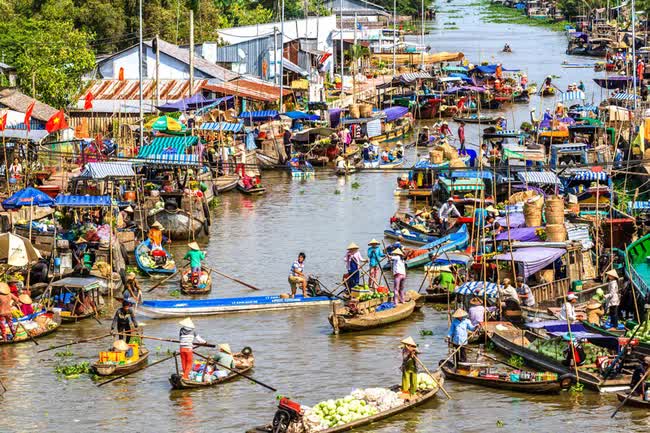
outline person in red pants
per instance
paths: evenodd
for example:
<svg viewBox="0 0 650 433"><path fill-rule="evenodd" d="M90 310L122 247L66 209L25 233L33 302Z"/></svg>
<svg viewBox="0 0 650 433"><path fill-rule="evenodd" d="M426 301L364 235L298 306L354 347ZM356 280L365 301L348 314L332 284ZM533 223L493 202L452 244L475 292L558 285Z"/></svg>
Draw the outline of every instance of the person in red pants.
<svg viewBox="0 0 650 433"><path fill-rule="evenodd" d="M13 338L15 337L16 332L13 323L13 318L11 313L12 301L18 301L17 297L11 294L11 290L6 282L0 282L0 331L4 340L8 342L9 338L7 332L3 323L3 321L6 323Z"/></svg>
<svg viewBox="0 0 650 433"><path fill-rule="evenodd" d="M183 371L183 379L189 379L189 374L192 368L193 356L193 346L197 343L202 344L207 342L196 333L195 326L192 320L188 317L179 322L181 328L179 333L181 362Z"/></svg>

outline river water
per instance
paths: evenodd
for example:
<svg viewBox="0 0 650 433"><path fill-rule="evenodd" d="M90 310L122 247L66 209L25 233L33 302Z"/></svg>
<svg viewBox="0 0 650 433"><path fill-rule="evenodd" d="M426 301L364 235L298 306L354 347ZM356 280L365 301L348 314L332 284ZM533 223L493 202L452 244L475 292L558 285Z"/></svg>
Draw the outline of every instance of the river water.
<svg viewBox="0 0 650 433"><path fill-rule="evenodd" d="M396 173L361 173L346 180L321 172L313 180L302 182L290 179L285 173L265 173L266 196L252 199L233 192L222 196L207 249L207 264L263 288L263 295L287 292L287 272L298 251L307 253L306 270L328 283L339 279L344 270L342 257L349 242L363 245L373 237L379 238L392 212L409 204L392 197ZM100 388L86 375L72 380L58 379L52 370L61 359L53 351L37 354L35 346L27 343L0 348L0 377L8 390L1 398L0 431L80 431L238 432L273 419L277 394L242 379L218 387L185 392L171 391L168 378L175 368L171 360ZM326 307L313 307L301 310L195 318L198 332L211 343L229 342L235 351L250 345L256 354L255 377L277 388L279 392L309 406L325 399L343 396L356 387L386 386L400 381L398 341L411 334L421 346L423 360L433 368L448 352L443 339L447 329L446 315L427 306L413 318L387 328L359 334L332 336ZM446 385L454 400L440 399L418 409L359 431L370 432L400 432L573 431L649 431L650 419L640 410L624 409L612 421L609 416L617 402L615 397L586 391L583 395L531 396L502 392L450 382ZM504 66L526 68L531 82L540 83L547 74L560 75L556 80L561 88L574 81L585 80L588 95L599 95L592 87L593 70L560 68L563 59L582 64L586 59L565 56L565 35L534 27L483 23L477 6L456 1L442 4L436 27L425 41L436 51L463 51L469 58L503 62ZM55 334L40 341L41 347L103 334L109 326L110 312L101 325L91 320L62 328ZM106 350L109 340L72 346L71 362L94 361L99 350ZM147 335L175 338L179 329L175 320L145 320ZM212 296L242 296L260 294L226 280L215 279ZM177 349L173 344L151 342L148 346L153 353L150 362L164 357L167 349ZM517 125L528 118L527 106L518 106L506 113ZM165 298L177 285L176 281L147 295L152 298ZM406 287L417 289L422 275L411 272ZM467 125L469 142L478 142L478 127ZM505 42L511 43L513 54L498 53ZM184 244L171 247L176 257L183 257ZM443 30L446 21L454 21L459 30ZM540 101L535 97L530 105L541 111ZM419 336L423 329L433 330L434 336ZM145 287L153 283L141 279Z"/></svg>

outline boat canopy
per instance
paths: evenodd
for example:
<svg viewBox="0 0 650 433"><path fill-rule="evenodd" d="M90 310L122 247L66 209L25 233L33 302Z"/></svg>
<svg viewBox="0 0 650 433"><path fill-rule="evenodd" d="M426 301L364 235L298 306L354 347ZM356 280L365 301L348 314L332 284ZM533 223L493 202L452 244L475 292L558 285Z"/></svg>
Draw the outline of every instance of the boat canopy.
<svg viewBox="0 0 650 433"><path fill-rule="evenodd" d="M157 137L148 145L142 146L139 151L137 158L146 158L152 155L175 154L184 154L188 146L195 145L198 141L198 136L178 136L176 137Z"/></svg>
<svg viewBox="0 0 650 433"><path fill-rule="evenodd" d="M98 278L94 277L66 277L59 280L53 282L49 285L54 288L82 289L85 291L90 291L94 289L98 289L102 287Z"/></svg>
<svg viewBox="0 0 650 433"><path fill-rule="evenodd" d="M31 206L48 207L54 205L54 200L45 193L33 187L27 187L17 192L2 202L3 209L9 210L18 209L24 206Z"/></svg>
<svg viewBox="0 0 650 433"><path fill-rule="evenodd" d="M225 108L232 108L234 104L234 96L225 96L220 98L214 99L210 104L200 107L196 111L195 115L202 115L207 113L212 110L219 108L221 104L225 103Z"/></svg>
<svg viewBox="0 0 650 433"><path fill-rule="evenodd" d="M244 123L215 122L205 122L200 125L199 130L210 131L230 132L237 133L241 132L244 128Z"/></svg>
<svg viewBox="0 0 650 433"><path fill-rule="evenodd" d="M442 68L442 71L447 72L467 73L468 69L467 67L459 66L446 66Z"/></svg>
<svg viewBox="0 0 650 433"><path fill-rule="evenodd" d="M238 117L245 120L250 121L268 121L273 119L278 116L278 110L261 110L263 111L242 112Z"/></svg>
<svg viewBox="0 0 650 433"><path fill-rule="evenodd" d="M229 101L233 99L233 96L227 96L216 99L207 99L201 94L199 93L192 96L168 103L157 107L162 112L183 112L192 111L200 108L204 108L208 106L212 106L212 108L216 108L221 104Z"/></svg>
<svg viewBox="0 0 650 433"><path fill-rule="evenodd" d="M174 167L175 166L199 166L199 160L198 155L192 154L159 154L157 155L152 155L148 156L145 160L139 160L143 163L147 165L168 166Z"/></svg>
<svg viewBox="0 0 650 433"><path fill-rule="evenodd" d="M570 181L587 181L591 182L596 181L606 181L610 178L606 172L602 171L580 170L582 171L573 172L570 177Z"/></svg>
<svg viewBox="0 0 650 433"><path fill-rule="evenodd" d="M566 250L562 248L536 247L532 248L521 248L514 251L503 254L500 254L494 257L495 260L505 261L512 262L510 261L518 262L523 269L523 274L524 278L528 278L530 276L543 269L565 254Z"/></svg>
<svg viewBox="0 0 650 433"><path fill-rule="evenodd" d="M471 281L463 284L455 288L454 293L462 295L471 295L479 297L487 296L488 297L493 298L497 297L498 293L498 288L497 284L491 282L475 281Z"/></svg>
<svg viewBox="0 0 650 433"><path fill-rule="evenodd" d="M484 183L482 179L476 178L469 179L467 178L450 179L445 177L440 177L439 179L442 186L449 194L461 193L473 191L480 191L484 189Z"/></svg>
<svg viewBox="0 0 650 433"><path fill-rule="evenodd" d="M391 122L399 119L405 116L409 111L408 107L397 106L388 108L382 110L386 117L385 120L387 122Z"/></svg>
<svg viewBox="0 0 650 433"><path fill-rule="evenodd" d="M469 71L470 74L479 72L485 74L496 74L497 64L492 64L490 65L481 65L477 66ZM517 69L509 69L502 67L502 71L505 72L518 72L521 70Z"/></svg>
<svg viewBox="0 0 650 433"><path fill-rule="evenodd" d="M512 228L507 232L503 232L496 235L495 240L500 241L518 241L523 242L538 241L542 241L537 233L538 227L519 227L517 228Z"/></svg>
<svg viewBox="0 0 650 433"><path fill-rule="evenodd" d="M311 114L300 111L291 111L289 112L281 113L280 116L284 116L288 117L293 120L308 120L312 121L319 120L320 116L315 114Z"/></svg>
<svg viewBox="0 0 650 433"><path fill-rule="evenodd" d="M96 180L110 178L114 178L135 177L136 175L133 169L131 162L91 162L86 164L85 169L76 179L91 179Z"/></svg>
<svg viewBox="0 0 650 433"><path fill-rule="evenodd" d="M111 199L109 195L99 196L90 196L86 195L82 196L78 195L67 195L59 194L55 200L55 205L58 207L92 208L101 207L111 207Z"/></svg>
<svg viewBox="0 0 650 433"><path fill-rule="evenodd" d="M526 172L518 172L517 176L522 182L529 183L539 184L544 185L555 185L562 186L562 182L554 172L548 171L530 171Z"/></svg>

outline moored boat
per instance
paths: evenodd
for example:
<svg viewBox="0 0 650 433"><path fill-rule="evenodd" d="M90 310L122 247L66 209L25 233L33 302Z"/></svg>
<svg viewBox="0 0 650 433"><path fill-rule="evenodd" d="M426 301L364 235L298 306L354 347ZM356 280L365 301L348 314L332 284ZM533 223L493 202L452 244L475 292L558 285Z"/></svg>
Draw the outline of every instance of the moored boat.
<svg viewBox="0 0 650 433"><path fill-rule="evenodd" d="M97 305L100 305L100 299L101 279L96 277L67 277L52 282L40 298L40 304L45 308L59 314L61 319L61 323L74 323L98 315L97 309Z"/></svg>
<svg viewBox="0 0 650 433"><path fill-rule="evenodd" d="M415 232L404 232L400 230L390 229L384 230L384 235L386 238L399 240L402 242L418 246L427 244L433 242L438 238L435 236L431 236Z"/></svg>
<svg viewBox="0 0 650 433"><path fill-rule="evenodd" d="M427 251L406 261L407 268L414 268L423 266L432 260L429 254L439 255L446 252L464 248L467 244L469 237L466 225L464 223L458 231L439 238L423 246L422 249Z"/></svg>
<svg viewBox="0 0 650 433"><path fill-rule="evenodd" d="M147 220L149 226L157 221L165 227L164 234L173 240L186 240L192 238L196 238L209 233L208 222L207 218L198 218L196 215L206 213L206 211L197 209L195 210L196 216L191 216L189 212L179 208L173 209L163 209L153 215L148 215ZM207 212L209 214L209 209Z"/></svg>
<svg viewBox="0 0 650 433"><path fill-rule="evenodd" d="M630 396L625 403L625 406L630 406L639 408L643 408L650 409L650 400L645 400L640 396ZM617 397L619 401L623 402L629 395L625 393L617 393Z"/></svg>
<svg viewBox="0 0 650 433"><path fill-rule="evenodd" d="M186 389L210 387L219 385L230 381L240 376L236 373L244 374L249 371L254 367L254 358L252 348L246 347L240 352L233 354L235 365L234 369L237 373L220 368L218 365L215 365L215 375L209 375L203 374L200 381L195 379L184 379L182 375L177 373L171 375L169 380L173 389ZM219 371L224 372L224 375L218 375ZM206 377L212 378L208 381Z"/></svg>
<svg viewBox="0 0 650 433"><path fill-rule="evenodd" d="M237 189L241 192L247 195L260 195L265 193L267 189L260 184L259 184L248 186L244 184L243 180L239 180L237 183Z"/></svg>
<svg viewBox="0 0 650 433"><path fill-rule="evenodd" d="M0 345L6 345L29 341L49 335L57 331L62 322L60 315L44 311L40 311L31 315L17 319L13 319L13 325L16 330L16 334L11 340L7 340L0 338Z"/></svg>
<svg viewBox="0 0 650 433"><path fill-rule="evenodd" d="M492 116L485 116L473 115L471 116L461 117L457 116L452 119L456 122L463 122L467 124L486 124L484 125L492 124L496 124L498 121L498 117Z"/></svg>
<svg viewBox="0 0 650 433"><path fill-rule="evenodd" d="M232 190L236 188L240 177L236 173L231 175L225 175L214 178L213 182L216 190L219 194L227 192Z"/></svg>
<svg viewBox="0 0 650 433"><path fill-rule="evenodd" d="M333 328L335 335L341 332L360 331L383 326L406 319L415 311L416 305L416 300L409 300L408 302L396 305L391 308L376 311L387 299L365 301L354 305L354 307L344 305L339 301L333 302L333 310L328 319Z"/></svg>
<svg viewBox="0 0 650 433"><path fill-rule="evenodd" d="M91 367L95 374L102 376L119 375L134 372L143 369L148 363L149 350L139 344L137 348L138 352L138 355L121 362L115 361L111 361L107 359L102 359L100 354L100 360L92 364Z"/></svg>
<svg viewBox="0 0 650 433"><path fill-rule="evenodd" d="M136 247L135 256L136 263L142 271L148 274L173 274L177 270L171 255L167 250L163 248L157 249L152 251L150 239L146 239Z"/></svg>
<svg viewBox="0 0 650 433"><path fill-rule="evenodd" d="M193 275L191 268L188 267L183 270L180 281L181 289L181 293L189 295L208 294L212 289L211 271L204 267L201 268L201 275Z"/></svg>
<svg viewBox="0 0 650 433"><path fill-rule="evenodd" d="M582 324L586 330L599 334L607 336L616 337L625 337L626 332L621 330L609 330L588 322L586 321L582 321ZM633 351L640 353L644 355L650 355L650 343L639 341L638 345L634 345L632 348ZM637 324L632 324L635 326Z"/></svg>

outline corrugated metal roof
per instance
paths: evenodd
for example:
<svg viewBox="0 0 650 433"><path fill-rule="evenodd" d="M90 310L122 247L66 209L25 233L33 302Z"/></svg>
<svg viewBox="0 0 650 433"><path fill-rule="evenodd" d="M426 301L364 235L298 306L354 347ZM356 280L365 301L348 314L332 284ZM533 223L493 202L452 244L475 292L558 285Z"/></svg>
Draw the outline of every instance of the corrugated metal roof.
<svg viewBox="0 0 650 433"><path fill-rule="evenodd" d="M88 196L66 195L59 194L56 198L55 202L56 206L63 207L107 207L111 205L111 200L110 196Z"/></svg>
<svg viewBox="0 0 650 433"><path fill-rule="evenodd" d="M276 96L264 92L256 91L230 83L222 83L218 84L208 84L203 86L203 90L214 92L218 94L235 96L255 101L266 102L273 102L279 100L279 94Z"/></svg>
<svg viewBox="0 0 650 433"><path fill-rule="evenodd" d="M94 80L90 82L85 90L81 93L80 102L85 101L85 97L90 91L94 97L93 104L97 101L102 100L139 100L139 80L127 80L103 79L101 80ZM175 101L183 98L189 96L189 80L159 80L159 90L161 103L168 101ZM155 99L156 89L156 84L155 80L143 80L143 99L147 100L151 100ZM193 87L193 94L199 93L202 87L208 83L208 80L195 80Z"/></svg>
<svg viewBox="0 0 650 433"><path fill-rule="evenodd" d="M238 123L216 122L204 122L199 128L200 130L215 131L232 132L237 133L241 131L244 127L243 123Z"/></svg>
<svg viewBox="0 0 650 433"><path fill-rule="evenodd" d="M79 177L81 178L102 179L109 177L135 177L135 173L130 162L92 162L86 164L85 169Z"/></svg>
<svg viewBox="0 0 650 433"><path fill-rule="evenodd" d="M152 155L177 154L177 155L184 154L188 146L195 145L199 138L195 136L184 136L180 137L158 137L153 140L151 144L140 147L137 157L138 159L146 158Z"/></svg>

